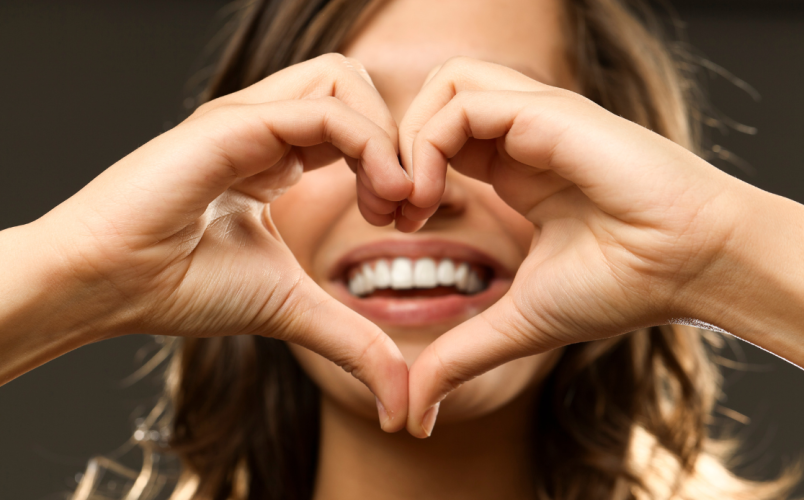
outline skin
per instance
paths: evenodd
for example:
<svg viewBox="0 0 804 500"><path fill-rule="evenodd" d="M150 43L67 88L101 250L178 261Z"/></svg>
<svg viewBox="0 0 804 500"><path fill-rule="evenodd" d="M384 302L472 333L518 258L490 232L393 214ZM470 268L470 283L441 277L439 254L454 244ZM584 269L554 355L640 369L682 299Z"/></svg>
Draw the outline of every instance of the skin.
<svg viewBox="0 0 804 500"><path fill-rule="evenodd" d="M615 335L678 318L694 318L716 325L797 364L804 364L804 207L736 180L667 140L611 114L572 92L571 72L566 68L557 0L497 2L394 0L367 20L344 50L354 60L332 54L294 66L242 91L204 105L186 121L116 163L86 187L36 222L0 232L0 254L5 265L0 276L0 382L5 382L71 349L112 336L143 332L188 336L258 334L286 340L324 393L322 447L316 498L526 498L531 495L523 437L541 381L563 345ZM327 271L349 247L383 237L414 241L436 237L480 245L515 275L497 301L479 314L420 326L415 333L391 324L376 324L342 304ZM378 430L371 394L383 403ZM333 366L345 367L363 386ZM437 432L430 436L444 399Z"/></svg>
<svg viewBox="0 0 804 500"><path fill-rule="evenodd" d="M366 20L344 48L344 54L362 62L395 120L400 123L431 71L458 54L502 62L528 70L533 75L567 87L575 86L564 52L559 4L551 0L538 2L514 2L506 9L491 8L482 2L444 3L433 9L420 0L390 1ZM273 218L280 233L302 267L325 291L337 297L336 285L329 276L335 262L351 250L378 241L414 242L434 239L470 245L502 263L512 277L528 253L534 230L533 224L502 200L491 185L452 171L448 174L438 210L417 233L402 234L391 225L378 227L365 221L357 205L354 176L342 162L311 172L273 203ZM473 419L502 407L544 376L561 353L557 351L531 356L500 366L469 382L454 393L440 415L443 422ZM298 346L291 347L303 366L327 397L367 418L376 418L375 400L365 387L326 359ZM371 317L397 344L409 366L438 337L471 317L469 313L412 327ZM343 429L343 434L356 436L352 429ZM526 24L516 19L521 16L532 20ZM496 16L493 23L487 22L489 15ZM527 42L512 45L511 39Z"/></svg>

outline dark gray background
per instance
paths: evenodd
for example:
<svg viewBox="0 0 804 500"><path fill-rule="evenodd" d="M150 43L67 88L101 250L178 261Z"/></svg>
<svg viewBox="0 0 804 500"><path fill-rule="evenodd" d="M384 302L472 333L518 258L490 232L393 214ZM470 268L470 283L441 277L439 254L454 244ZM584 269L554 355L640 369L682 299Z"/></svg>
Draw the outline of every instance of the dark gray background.
<svg viewBox="0 0 804 500"><path fill-rule="evenodd" d="M0 229L32 221L71 195L105 168L184 117L188 81L204 67L203 48L218 29L223 0L0 0ZM133 419L153 403L156 383L147 381L125 389L120 382L138 366L134 353L150 341L150 337L134 336L82 347L0 388L0 499L57 499L66 488L71 488L90 455L112 451L132 434ZM739 121L759 128L758 136L734 133L712 135L713 142L729 149L756 169L753 175L722 162L717 164L733 174L764 189L804 202L804 8L799 0L695 0L676 3L682 18L688 22L689 39L704 55L753 85L763 97L758 103L721 78L709 82L710 99L717 108ZM751 418L750 425L737 427L746 442L739 469L755 478L767 477L804 451L804 372L744 343L741 350L751 366L747 371L726 370L726 406Z"/></svg>

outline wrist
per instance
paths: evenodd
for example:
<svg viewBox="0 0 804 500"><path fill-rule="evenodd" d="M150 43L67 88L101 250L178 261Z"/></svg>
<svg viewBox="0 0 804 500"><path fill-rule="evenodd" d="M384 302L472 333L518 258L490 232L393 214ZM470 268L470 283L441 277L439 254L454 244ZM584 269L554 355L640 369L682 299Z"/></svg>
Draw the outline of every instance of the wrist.
<svg viewBox="0 0 804 500"><path fill-rule="evenodd" d="M718 327L746 341L761 347L800 366L804 366L804 206L795 202L735 180L734 187L724 199L718 212L729 215L725 218L730 226L729 237L714 260L704 273L687 303L688 307L685 316L697 319Z"/></svg>
<svg viewBox="0 0 804 500"><path fill-rule="evenodd" d="M71 269L69 259L62 254L41 221L0 231L0 255L3 259L0 287L2 298L0 302L0 385L58 356L76 348L114 335L113 329L104 327L103 300L98 300L99 284L83 282Z"/></svg>

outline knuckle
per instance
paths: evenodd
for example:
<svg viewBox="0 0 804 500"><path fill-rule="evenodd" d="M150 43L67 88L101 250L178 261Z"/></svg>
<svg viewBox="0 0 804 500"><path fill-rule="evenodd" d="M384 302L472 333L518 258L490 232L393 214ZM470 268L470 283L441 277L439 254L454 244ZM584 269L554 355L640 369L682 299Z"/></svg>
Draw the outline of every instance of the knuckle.
<svg viewBox="0 0 804 500"><path fill-rule="evenodd" d="M325 112L339 112L348 107L346 104L336 97L332 96L323 96L316 99L316 103L320 105Z"/></svg>
<svg viewBox="0 0 804 500"><path fill-rule="evenodd" d="M471 103L477 100L482 98L485 93L484 91L476 90L462 90L457 93L453 99L457 104L462 105Z"/></svg>
<svg viewBox="0 0 804 500"><path fill-rule="evenodd" d="M466 56L454 56L447 60L443 65L443 69L447 74L464 75L480 70L482 66L491 64L480 60Z"/></svg>
<svg viewBox="0 0 804 500"><path fill-rule="evenodd" d="M196 107L196 108L190 116L190 118L196 118L203 115L216 108L222 105L221 98L205 102Z"/></svg>
<svg viewBox="0 0 804 500"><path fill-rule="evenodd" d="M573 91L566 89L554 87L544 92L547 96L568 105L579 105L591 102L589 99Z"/></svg>
<svg viewBox="0 0 804 500"><path fill-rule="evenodd" d="M331 71L340 72L346 69L345 61L348 59L340 53L327 53L316 58L316 61L321 63L324 67Z"/></svg>
<svg viewBox="0 0 804 500"><path fill-rule="evenodd" d="M231 123L229 124L236 123L239 119L241 122L244 117L242 113L246 105L234 103L220 103L216 106L212 107L205 113L202 116L204 123L221 122ZM226 131L234 131L224 127L216 127L216 129Z"/></svg>
<svg viewBox="0 0 804 500"><path fill-rule="evenodd" d="M363 349L356 355L342 365L343 369L357 378L362 380L365 373L365 368L369 363L369 359L373 356L382 355L376 352L377 349L384 347L386 335L379 330L376 330L373 337Z"/></svg>
<svg viewBox="0 0 804 500"><path fill-rule="evenodd" d="M349 57L345 57L342 61L342 66L350 70L355 71L363 75L369 75L364 65L358 60L354 58Z"/></svg>
<svg viewBox="0 0 804 500"><path fill-rule="evenodd" d="M325 64L336 65L340 65L346 58L345 56L339 53L335 52L330 52L332 53L327 53L317 57L315 60L321 62Z"/></svg>
<svg viewBox="0 0 804 500"><path fill-rule="evenodd" d="M468 56L455 56L448 59L444 64L444 68L451 70L464 70L475 64L478 61Z"/></svg>
<svg viewBox="0 0 804 500"><path fill-rule="evenodd" d="M565 330L563 323L550 312L554 309L548 304L540 304L535 296L526 301L515 300L511 303L513 312L509 323L502 328L496 328L499 334L508 336L508 340L522 352L535 353L546 352L563 344L555 333Z"/></svg>
<svg viewBox="0 0 804 500"><path fill-rule="evenodd" d="M310 64L309 69L314 77L315 84L312 86L318 90L327 89L334 85L336 80L347 71L346 64L343 62L347 59L342 54L336 53L327 53L310 60L302 64Z"/></svg>
<svg viewBox="0 0 804 500"><path fill-rule="evenodd" d="M559 99L571 101L575 101L579 96L578 94L562 88L553 88L545 92L547 95Z"/></svg>
<svg viewBox="0 0 804 500"><path fill-rule="evenodd" d="M462 82L470 82L472 74L477 74L490 64L486 62L466 56L456 56L449 59L439 68L438 72L433 74L433 78L444 79L455 84Z"/></svg>
<svg viewBox="0 0 804 500"><path fill-rule="evenodd" d="M270 320L271 326L265 330L271 331L272 337L280 339L293 341L309 346L309 332L314 330L309 323L314 317L304 299L300 294L306 277L300 268L296 270L285 270L281 273L283 286L275 288L268 296L260 311Z"/></svg>
<svg viewBox="0 0 804 500"><path fill-rule="evenodd" d="M435 374L435 378L440 381L444 395L455 390L467 381L473 378L466 370L461 363L451 358L446 358L439 353L437 346L433 346L432 353L432 362L431 373Z"/></svg>

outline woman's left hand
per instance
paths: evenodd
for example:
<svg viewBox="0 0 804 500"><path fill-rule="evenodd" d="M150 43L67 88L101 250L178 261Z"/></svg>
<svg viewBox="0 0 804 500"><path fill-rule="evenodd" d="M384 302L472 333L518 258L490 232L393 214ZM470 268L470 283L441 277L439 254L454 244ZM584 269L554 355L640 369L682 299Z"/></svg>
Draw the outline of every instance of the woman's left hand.
<svg viewBox="0 0 804 500"><path fill-rule="evenodd" d="M534 224L535 232L529 255L522 264L508 293L489 309L438 338L417 359L410 371L408 431L419 438L429 435L441 400L460 384L507 361L579 342L600 339L685 317L697 317L693 305L724 266L720 259L740 219L738 198L753 195L750 186L722 172L675 143L607 111L578 94L539 83L507 67L460 57L434 71L399 126L402 163L411 170L415 186L396 225L412 231L434 212L443 193L447 163L461 173L491 184L502 199Z"/></svg>

